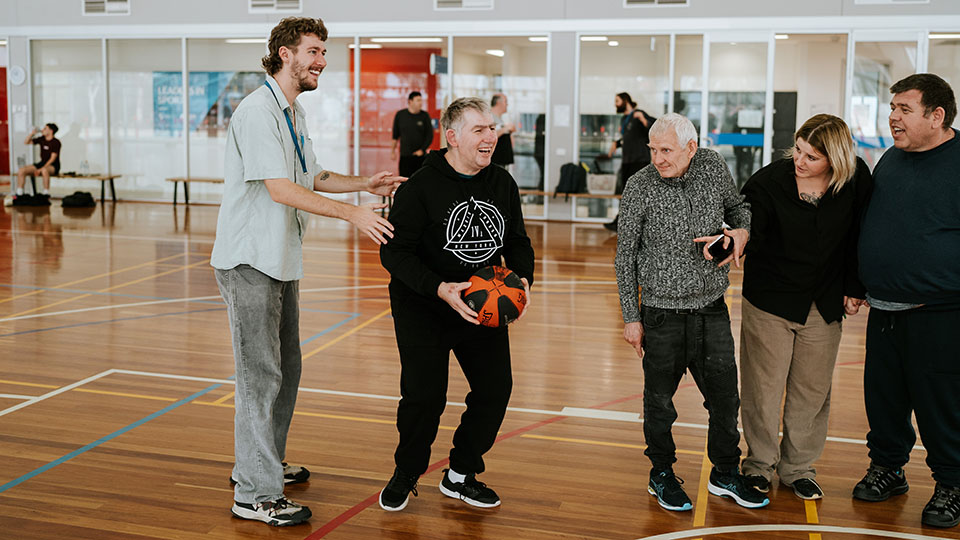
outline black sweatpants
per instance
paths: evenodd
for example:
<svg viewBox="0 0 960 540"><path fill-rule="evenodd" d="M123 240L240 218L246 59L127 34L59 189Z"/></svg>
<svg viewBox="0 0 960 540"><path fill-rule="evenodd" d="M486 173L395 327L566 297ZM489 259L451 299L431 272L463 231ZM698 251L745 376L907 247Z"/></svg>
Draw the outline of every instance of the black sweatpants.
<svg viewBox="0 0 960 540"><path fill-rule="evenodd" d="M446 403L450 351L454 353L471 389L465 399L466 407L454 436L450 457L450 467L460 474L480 473L484 471L483 455L492 447L504 418L512 387L509 342L507 328L491 328L469 324L445 304L437 305L436 301L413 297L401 299L390 296L401 363L401 400L398 407L397 420L399 443L395 453L396 466L408 474L421 475L428 469L431 447L437 435L441 415Z"/></svg>
<svg viewBox="0 0 960 540"><path fill-rule="evenodd" d="M917 437L911 423L911 412L915 414L923 445L927 452L926 462L932 471L934 480L950 486L960 486L960 354L956 345L960 322L960 310L938 311L928 308L894 312L871 308L868 319L864 376L865 405L870 429L867 438L870 459L876 464L896 468L906 464Z"/></svg>

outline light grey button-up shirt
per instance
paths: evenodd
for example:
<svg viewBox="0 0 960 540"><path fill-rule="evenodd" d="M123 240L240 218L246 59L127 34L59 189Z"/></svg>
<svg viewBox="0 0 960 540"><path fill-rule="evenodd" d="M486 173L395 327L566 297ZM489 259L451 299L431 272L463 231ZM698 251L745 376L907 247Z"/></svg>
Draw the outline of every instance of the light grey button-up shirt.
<svg viewBox="0 0 960 540"><path fill-rule="evenodd" d="M212 267L228 270L242 264L247 264L267 275L281 281L297 280L303 278L302 239L307 223L307 213L272 200L263 179L286 178L312 190L315 176L322 171L316 159L306 125L304 109L297 103L290 106L276 81L268 75L266 80L270 87L262 86L243 99L230 120L226 144L224 175L224 194L218 217L216 236L211 258ZM295 115L295 130L307 168L304 174L283 110Z"/></svg>

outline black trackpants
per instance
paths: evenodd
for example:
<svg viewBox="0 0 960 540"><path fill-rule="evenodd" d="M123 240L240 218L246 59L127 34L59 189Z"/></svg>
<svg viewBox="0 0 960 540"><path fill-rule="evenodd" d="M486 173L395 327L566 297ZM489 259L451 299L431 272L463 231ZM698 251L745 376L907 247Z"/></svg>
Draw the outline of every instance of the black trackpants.
<svg viewBox="0 0 960 540"><path fill-rule="evenodd" d="M480 473L484 471L483 456L493 445L505 414L512 388L512 379L508 333L506 328L490 328L469 324L445 304L438 306L435 300L426 301L420 297L407 297L400 300L391 294L391 302L401 363L401 399L396 417L400 441L395 453L396 466L408 474L421 475L428 469L431 446L437 435L440 419L446 404L450 351L454 353L471 389L465 399L466 407L454 436L450 457L450 467L461 474Z"/></svg>
<svg viewBox="0 0 960 540"><path fill-rule="evenodd" d="M939 311L929 308L896 312L870 309L867 329L864 380L865 406L870 429L867 438L870 459L877 464L895 468L905 465L917 439L911 421L911 413L915 414L923 445L927 452L926 460L935 480L950 486L960 486L960 354L956 344L960 323L960 310Z"/></svg>

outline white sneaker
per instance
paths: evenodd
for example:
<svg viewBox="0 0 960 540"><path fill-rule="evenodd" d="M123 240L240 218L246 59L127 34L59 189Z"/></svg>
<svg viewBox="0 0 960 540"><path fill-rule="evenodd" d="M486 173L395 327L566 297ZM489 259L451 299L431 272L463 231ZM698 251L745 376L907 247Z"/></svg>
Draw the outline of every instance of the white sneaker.
<svg viewBox="0 0 960 540"><path fill-rule="evenodd" d="M13 206L14 196L12 195L8 195L4 198L3 205L5 207L9 207Z"/></svg>
<svg viewBox="0 0 960 540"><path fill-rule="evenodd" d="M313 515L309 508L289 500L284 497L272 501L257 503L245 503L235 502L231 510L232 514L239 518L262 521L274 526L286 526L299 524L307 521Z"/></svg>

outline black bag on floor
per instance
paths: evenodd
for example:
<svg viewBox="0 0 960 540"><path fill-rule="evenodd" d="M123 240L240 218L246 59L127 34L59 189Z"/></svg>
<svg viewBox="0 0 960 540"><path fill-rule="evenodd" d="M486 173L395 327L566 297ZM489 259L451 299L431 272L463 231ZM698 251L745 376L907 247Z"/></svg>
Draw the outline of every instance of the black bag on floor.
<svg viewBox="0 0 960 540"><path fill-rule="evenodd" d="M62 199L62 206L70 208L89 207L93 207L97 205L91 193L87 192L79 192L79 191L67 196Z"/></svg>
<svg viewBox="0 0 960 540"><path fill-rule="evenodd" d="M562 166L560 170L560 179L555 191L554 198L559 194L566 194L587 193L587 172L583 164L571 163L567 163Z"/></svg>

